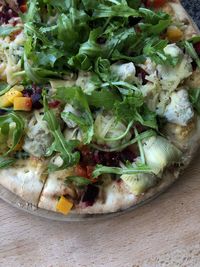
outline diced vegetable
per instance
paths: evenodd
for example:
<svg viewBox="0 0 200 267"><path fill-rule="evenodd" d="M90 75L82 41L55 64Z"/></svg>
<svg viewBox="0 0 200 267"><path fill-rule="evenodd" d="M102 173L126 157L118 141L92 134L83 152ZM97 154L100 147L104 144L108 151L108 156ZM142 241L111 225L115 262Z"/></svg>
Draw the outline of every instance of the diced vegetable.
<svg viewBox="0 0 200 267"><path fill-rule="evenodd" d="M63 196L61 196L56 206L56 210L61 213L65 215L67 215L69 213L73 206L73 203L67 199Z"/></svg>
<svg viewBox="0 0 200 267"><path fill-rule="evenodd" d="M12 103L14 102L14 98L17 97L23 97L23 95L21 91L25 88L22 86L15 86L9 90L5 95L6 98L7 96L8 101Z"/></svg>
<svg viewBox="0 0 200 267"><path fill-rule="evenodd" d="M20 10L23 14L24 13L27 11L27 6L25 2L24 4L20 5Z"/></svg>
<svg viewBox="0 0 200 267"><path fill-rule="evenodd" d="M174 26L170 26L169 28L168 26L167 33L167 37L169 40L169 41L173 42L177 42L181 40L183 36L183 33L178 27Z"/></svg>
<svg viewBox="0 0 200 267"><path fill-rule="evenodd" d="M4 108L12 106L15 97L21 97L24 95L20 92L22 91L24 87L22 86L15 86L13 87L6 93L0 97L0 108Z"/></svg>
<svg viewBox="0 0 200 267"><path fill-rule="evenodd" d="M15 97L14 100L14 110L29 111L31 111L32 107L32 101L30 97Z"/></svg>
<svg viewBox="0 0 200 267"><path fill-rule="evenodd" d="M12 104L5 95L4 95L0 97L0 108L4 108L12 106Z"/></svg>

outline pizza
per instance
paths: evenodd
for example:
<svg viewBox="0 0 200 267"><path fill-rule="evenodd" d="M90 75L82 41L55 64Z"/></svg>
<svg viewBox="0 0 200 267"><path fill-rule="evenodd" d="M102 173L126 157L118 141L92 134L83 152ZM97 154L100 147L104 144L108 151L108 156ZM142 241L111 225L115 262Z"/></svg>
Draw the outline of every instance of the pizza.
<svg viewBox="0 0 200 267"><path fill-rule="evenodd" d="M180 173L190 162L200 142L200 38L197 28L178 0L147 0L143 1L121 0L97 0L45 1L41 0L25 1L1 1L0 0L0 184L34 207L66 214L99 214L115 212L126 209L154 196L165 189L177 179Z"/></svg>

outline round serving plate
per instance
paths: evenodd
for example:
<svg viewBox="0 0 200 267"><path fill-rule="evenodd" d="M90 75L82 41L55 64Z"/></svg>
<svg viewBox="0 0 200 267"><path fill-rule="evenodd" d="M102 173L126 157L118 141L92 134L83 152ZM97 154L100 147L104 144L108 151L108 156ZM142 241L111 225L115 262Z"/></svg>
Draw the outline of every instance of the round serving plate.
<svg viewBox="0 0 200 267"><path fill-rule="evenodd" d="M102 214L93 214L95 215L89 214L87 215L70 213L69 215L65 216L59 213L37 208L29 204L13 193L0 185L0 198L14 207L32 214L38 216L49 219L53 220L71 222L77 221L102 220L110 218L121 215L134 210L139 207L149 202L157 197L166 190L175 182L176 178L174 178L169 180L157 189L154 193L146 194L145 199L129 208L124 210L112 213ZM181 2L188 12L190 16L194 18L196 24L200 27L200 7L198 3L200 1L192 0L194 1L188 0L183 0Z"/></svg>

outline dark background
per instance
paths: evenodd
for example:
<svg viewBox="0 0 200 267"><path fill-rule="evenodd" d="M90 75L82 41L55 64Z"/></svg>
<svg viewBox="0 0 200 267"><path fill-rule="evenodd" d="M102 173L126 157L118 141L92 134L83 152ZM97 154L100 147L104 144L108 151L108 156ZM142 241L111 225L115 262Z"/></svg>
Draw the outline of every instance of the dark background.
<svg viewBox="0 0 200 267"><path fill-rule="evenodd" d="M183 5L192 18L193 18L199 27L200 29L200 0L183 0L181 1Z"/></svg>

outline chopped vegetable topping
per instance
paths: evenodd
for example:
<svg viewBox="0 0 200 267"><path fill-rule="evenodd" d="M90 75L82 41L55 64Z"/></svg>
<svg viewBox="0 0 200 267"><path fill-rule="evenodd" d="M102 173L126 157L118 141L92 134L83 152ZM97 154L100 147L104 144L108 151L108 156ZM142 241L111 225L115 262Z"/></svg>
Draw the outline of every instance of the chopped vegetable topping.
<svg viewBox="0 0 200 267"><path fill-rule="evenodd" d="M61 196L56 206L56 210L65 215L67 215L69 213L73 206L73 203L67 199L63 196Z"/></svg>

